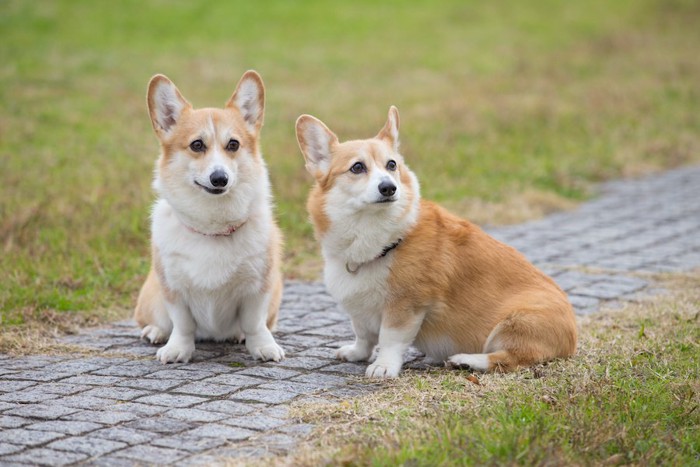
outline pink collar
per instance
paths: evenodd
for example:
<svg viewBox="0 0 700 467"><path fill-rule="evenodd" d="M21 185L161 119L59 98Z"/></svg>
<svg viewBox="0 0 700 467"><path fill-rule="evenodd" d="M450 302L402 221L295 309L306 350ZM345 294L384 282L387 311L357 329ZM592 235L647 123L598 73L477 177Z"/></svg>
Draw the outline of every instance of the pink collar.
<svg viewBox="0 0 700 467"><path fill-rule="evenodd" d="M213 233L208 233L202 232L188 225L183 223L184 226L191 232L206 236L219 237L226 236L230 236L244 225L248 221L243 221L241 224L232 226L226 230L221 232Z"/></svg>

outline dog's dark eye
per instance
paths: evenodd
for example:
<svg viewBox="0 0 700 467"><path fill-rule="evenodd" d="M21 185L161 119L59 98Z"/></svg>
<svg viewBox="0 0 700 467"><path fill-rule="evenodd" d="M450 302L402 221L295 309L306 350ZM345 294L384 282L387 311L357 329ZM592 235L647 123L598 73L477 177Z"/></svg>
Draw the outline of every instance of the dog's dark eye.
<svg viewBox="0 0 700 467"><path fill-rule="evenodd" d="M194 152L204 152L206 148L202 140L199 139L194 141L189 145L190 149Z"/></svg>
<svg viewBox="0 0 700 467"><path fill-rule="evenodd" d="M366 169L365 165L361 162L356 162L350 169L351 172L355 174L359 174L364 172L367 170Z"/></svg>
<svg viewBox="0 0 700 467"><path fill-rule="evenodd" d="M387 164L386 166L387 170L394 171L396 170L397 166L396 162L394 160L390 160Z"/></svg>
<svg viewBox="0 0 700 467"><path fill-rule="evenodd" d="M226 150L234 152L238 150L240 146L240 145L239 141L234 139L230 139L226 147Z"/></svg>

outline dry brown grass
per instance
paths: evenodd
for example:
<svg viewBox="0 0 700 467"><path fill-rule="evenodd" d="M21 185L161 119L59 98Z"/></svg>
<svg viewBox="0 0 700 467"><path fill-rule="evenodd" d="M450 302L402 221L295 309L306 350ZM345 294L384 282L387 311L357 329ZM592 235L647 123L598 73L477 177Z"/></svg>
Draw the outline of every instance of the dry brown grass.
<svg viewBox="0 0 700 467"><path fill-rule="evenodd" d="M41 354L55 355L60 354L90 354L95 352L79 346L64 344L58 341L62 336L86 332L86 328L94 327L104 323L127 318L130 314L130 310L120 309L111 309L88 314L74 313L60 313L50 310L44 310L38 311L25 308L24 313L26 314L24 326L0 326L0 353L15 356Z"/></svg>

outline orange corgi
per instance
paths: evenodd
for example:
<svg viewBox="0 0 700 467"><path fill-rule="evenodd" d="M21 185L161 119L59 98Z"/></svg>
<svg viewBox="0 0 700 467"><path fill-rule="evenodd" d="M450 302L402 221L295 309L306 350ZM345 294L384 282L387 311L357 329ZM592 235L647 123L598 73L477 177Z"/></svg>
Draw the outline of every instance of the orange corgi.
<svg viewBox="0 0 700 467"><path fill-rule="evenodd" d="M142 337L154 343L168 342L157 351L157 358L164 363L189 361L195 349L195 339L244 340L253 358L278 361L284 358L284 352L270 333L276 322L282 293L281 256L281 234L274 219L268 173L260 151L259 137L264 115L264 87L260 75L248 70L243 76L224 109L194 109L169 79L162 75L155 75L149 83L147 101L153 128L160 142L161 154L157 163L153 185L159 196L152 211L152 267L139 295L134 317L142 330Z"/></svg>
<svg viewBox="0 0 700 467"><path fill-rule="evenodd" d="M375 138L342 142L320 120L305 114L297 120L296 135L308 169L316 181L306 204L324 257L324 279L327 289L351 317L356 339L354 344L339 348L337 358L349 361L369 360L378 345L377 357L366 370L367 377L396 377L402 368L404 351L413 344L433 361L480 371L507 371L575 353L577 337L574 313L565 293L547 276L531 264L516 250L492 238L475 225L450 213L432 202L421 200L417 178L406 165L399 151L399 113L391 106L386 124Z"/></svg>

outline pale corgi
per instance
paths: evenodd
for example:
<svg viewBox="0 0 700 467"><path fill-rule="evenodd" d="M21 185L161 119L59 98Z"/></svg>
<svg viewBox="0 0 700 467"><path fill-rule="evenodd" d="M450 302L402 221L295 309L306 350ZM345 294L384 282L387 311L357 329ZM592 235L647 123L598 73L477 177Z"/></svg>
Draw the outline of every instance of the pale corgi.
<svg viewBox="0 0 700 467"><path fill-rule="evenodd" d="M368 377L397 377L402 366L404 353L412 343L431 360L480 371L507 371L575 353L577 337L575 317L566 295L551 279L531 264L516 250L497 241L468 221L451 214L436 204L420 199L418 182L399 152L399 113L392 106L385 125L375 138L342 142L319 119L303 114L296 122L296 135L308 169L317 181L309 196L307 206L325 262L324 279L328 291L350 315L356 336L355 343L339 348L337 358L350 361L368 360L377 346L376 360L365 370Z"/></svg>
<svg viewBox="0 0 700 467"><path fill-rule="evenodd" d="M205 108L195 110L166 76L156 74L149 83L147 101L152 124L161 147L153 184L158 196L152 211L152 266L138 298L134 318L142 328L142 337L154 343L168 342L157 351L157 359L164 363L189 361L195 348L195 339L231 340L244 341L253 358L278 361L284 358L284 351L275 341L271 332L276 323L282 292L281 259L281 234L274 220L268 171L261 155L259 138L264 116L264 85L256 71L247 71L223 109Z"/></svg>

